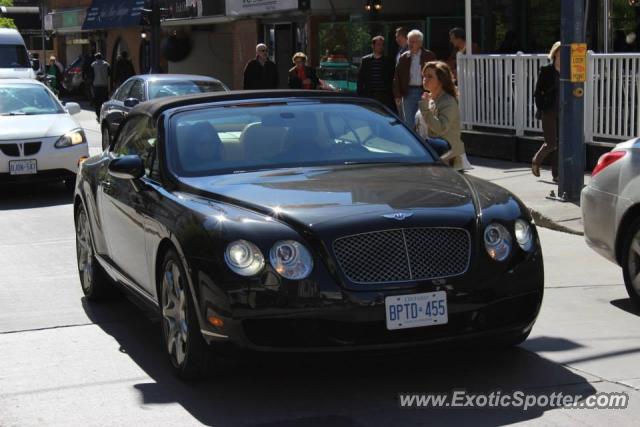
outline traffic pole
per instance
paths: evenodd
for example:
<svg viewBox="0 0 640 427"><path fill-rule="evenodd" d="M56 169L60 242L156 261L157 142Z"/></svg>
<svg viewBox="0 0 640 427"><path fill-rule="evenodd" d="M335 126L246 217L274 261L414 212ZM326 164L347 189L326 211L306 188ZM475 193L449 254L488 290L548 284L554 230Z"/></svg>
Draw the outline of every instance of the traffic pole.
<svg viewBox="0 0 640 427"><path fill-rule="evenodd" d="M161 14L158 0L151 0L150 24L151 26L151 66L150 73L160 73L160 45L161 31L160 27L161 23Z"/></svg>
<svg viewBox="0 0 640 427"><path fill-rule="evenodd" d="M581 191L584 185L585 153L584 120L584 83L586 79L586 50L584 26L584 0L562 0L561 7L561 43L560 102L559 165L559 184L558 195L564 200L574 202L579 201Z"/></svg>

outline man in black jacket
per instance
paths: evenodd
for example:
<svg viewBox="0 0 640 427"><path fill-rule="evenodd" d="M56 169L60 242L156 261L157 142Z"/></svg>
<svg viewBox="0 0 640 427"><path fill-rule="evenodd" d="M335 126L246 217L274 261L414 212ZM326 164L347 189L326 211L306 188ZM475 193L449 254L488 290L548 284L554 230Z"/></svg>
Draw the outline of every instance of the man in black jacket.
<svg viewBox="0 0 640 427"><path fill-rule="evenodd" d="M269 59L267 53L267 46L264 44L258 44L256 47L256 58L248 62L244 71L244 82L243 87L245 90L254 89L277 89L279 80L276 64Z"/></svg>
<svg viewBox="0 0 640 427"><path fill-rule="evenodd" d="M375 99L387 106L393 111L397 111L393 95L393 83L395 68L395 64L393 59L384 56L384 37L378 35L372 39L372 45L373 53L365 56L362 59L358 75L357 91L358 95Z"/></svg>

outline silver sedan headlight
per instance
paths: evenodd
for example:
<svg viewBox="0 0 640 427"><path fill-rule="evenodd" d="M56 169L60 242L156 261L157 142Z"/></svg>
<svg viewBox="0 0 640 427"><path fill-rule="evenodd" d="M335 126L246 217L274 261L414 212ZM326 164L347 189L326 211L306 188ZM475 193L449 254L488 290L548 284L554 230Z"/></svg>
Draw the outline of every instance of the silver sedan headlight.
<svg viewBox="0 0 640 427"><path fill-rule="evenodd" d="M54 146L57 148L64 148L85 143L87 142L86 137L82 129L76 129L70 132L69 132L58 139Z"/></svg>
<svg viewBox="0 0 640 427"><path fill-rule="evenodd" d="M531 227L527 222L521 219L517 219L515 223L514 228L514 233L517 241L519 245L523 250L528 252L532 249L533 245L533 235Z"/></svg>
<svg viewBox="0 0 640 427"><path fill-rule="evenodd" d="M512 245L512 238L510 233L504 226L498 223L492 223L485 228L484 237L485 248L490 257L495 260L501 262L506 260L510 256Z"/></svg>
<svg viewBox="0 0 640 427"><path fill-rule="evenodd" d="M236 273L243 276L251 276L255 275L261 271L266 263L263 255L259 248L254 244L245 240L237 240L229 244L225 252L225 260L229 268Z"/></svg>
<svg viewBox="0 0 640 427"><path fill-rule="evenodd" d="M308 277L313 269L313 259L310 253L303 245L296 241L290 240L285 241L280 241L275 244L270 251L270 262L278 274L285 278L293 280L300 280Z"/></svg>

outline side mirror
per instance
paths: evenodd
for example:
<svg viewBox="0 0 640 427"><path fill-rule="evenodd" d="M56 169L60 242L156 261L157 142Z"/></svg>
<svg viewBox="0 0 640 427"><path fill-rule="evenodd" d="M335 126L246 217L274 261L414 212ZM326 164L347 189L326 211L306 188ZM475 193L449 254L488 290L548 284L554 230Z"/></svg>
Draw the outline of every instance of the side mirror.
<svg viewBox="0 0 640 427"><path fill-rule="evenodd" d="M127 98L126 100L125 98L124 105L125 107L132 108L139 104L140 102L138 99L134 98Z"/></svg>
<svg viewBox="0 0 640 427"><path fill-rule="evenodd" d="M68 102L65 104L65 108L69 114L73 115L77 114L81 112L81 108L79 104L74 102Z"/></svg>
<svg viewBox="0 0 640 427"><path fill-rule="evenodd" d="M144 164L139 155L129 155L113 159L109 164L108 171L111 176L121 179L131 180L141 178L145 173Z"/></svg>

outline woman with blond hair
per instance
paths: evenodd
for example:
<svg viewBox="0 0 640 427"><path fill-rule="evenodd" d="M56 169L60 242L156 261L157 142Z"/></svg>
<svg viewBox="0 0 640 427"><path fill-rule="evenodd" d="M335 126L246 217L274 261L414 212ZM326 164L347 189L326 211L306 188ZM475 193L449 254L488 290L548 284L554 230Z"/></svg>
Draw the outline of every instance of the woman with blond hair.
<svg viewBox="0 0 640 427"><path fill-rule="evenodd" d="M547 156L551 155L552 173L552 178L554 182L558 182L558 130L559 108L559 82L560 60L560 50L561 42L554 43L548 55L550 63L540 68L535 90L534 95L535 103L537 111L536 117L542 119L542 125L544 138L544 142L539 150L532 159L532 172L534 176L539 177L541 164Z"/></svg>
<svg viewBox="0 0 640 427"><path fill-rule="evenodd" d="M422 71L423 78L424 94L419 103L419 118L427 131L426 142L432 146L437 152L442 153L441 159L457 169L466 169L470 167L466 158L464 145L461 139L461 122L457 96L457 90L453 82L453 76L451 70L447 64L441 61L433 61L425 64Z"/></svg>
<svg viewBox="0 0 640 427"><path fill-rule="evenodd" d="M298 52L293 56L292 60L295 66L289 70L288 86L292 89L302 89L315 90L319 84L319 80L314 69L311 67L306 65L307 56L302 52Z"/></svg>

